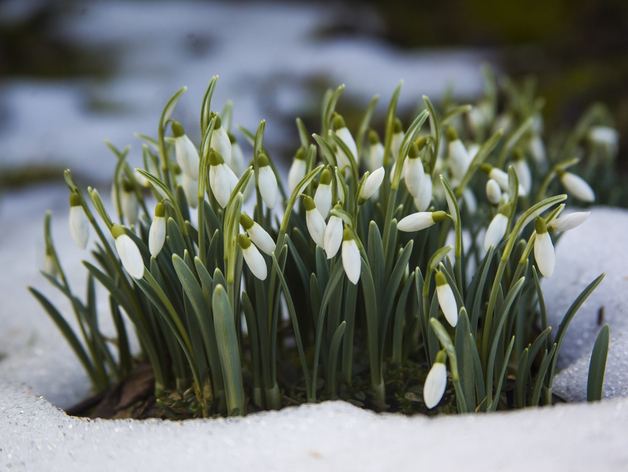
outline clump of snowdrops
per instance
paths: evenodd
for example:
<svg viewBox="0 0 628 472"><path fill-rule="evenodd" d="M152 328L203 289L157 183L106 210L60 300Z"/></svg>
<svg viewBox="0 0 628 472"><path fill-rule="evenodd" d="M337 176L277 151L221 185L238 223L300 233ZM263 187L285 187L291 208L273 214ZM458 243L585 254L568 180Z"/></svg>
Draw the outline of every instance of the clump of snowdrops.
<svg viewBox="0 0 628 472"><path fill-rule="evenodd" d="M84 261L88 280L85 302L72 292L53 245L47 216L45 277L69 298L79 330L75 332L62 315L37 289L30 289L65 335L98 392L125 378L139 359L149 360L154 373L155 394L164 414L171 417L232 415L302 403L339 398L380 411L427 412L483 412L553 403L552 384L565 331L580 306L603 278L598 276L573 303L556 333L548 326L540 278L553 276L555 239L585 221L589 212L566 212L566 201L585 206L596 199L590 185L569 169L583 159L591 169L616 152L617 135L597 108L549 154L545 149L539 101L511 86L505 107L498 104L496 83L488 74L486 92L476 105L448 106L439 114L426 96L421 110L409 123L402 123L396 113L401 84L392 94L383 130L369 129L378 96L370 102L358 127L350 130L335 109L343 87L325 93L320 128L314 135L297 119L300 145L291 164L287 182L281 182L271 150L264 148L264 120L254 133L238 126L240 138L233 136L230 102L219 115L210 109L217 77L212 78L203 100L200 121L202 141L194 145L181 124L170 117L184 88L171 97L159 120L157 139L142 136L144 169L131 169L126 160L129 148L121 152L110 145L117 158L112 191L114 214L110 215L97 189L80 190L67 170L64 177L70 190L70 233L81 250L91 244L91 257ZM606 326L591 364L589 399L600 399L608 341ZM95 283L106 289L116 334L107 336L100 332ZM140 353L131 352L131 331L138 337ZM242 137L253 149L245 154L240 144Z"/></svg>

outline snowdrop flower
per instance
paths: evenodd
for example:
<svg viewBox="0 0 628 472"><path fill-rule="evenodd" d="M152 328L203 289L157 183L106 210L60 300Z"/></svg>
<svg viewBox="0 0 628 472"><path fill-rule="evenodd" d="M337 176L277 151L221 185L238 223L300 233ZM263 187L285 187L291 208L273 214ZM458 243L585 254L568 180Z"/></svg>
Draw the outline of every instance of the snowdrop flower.
<svg viewBox="0 0 628 472"><path fill-rule="evenodd" d="M504 113L496 118L494 127L493 132L495 132L501 129L505 134L511 129L513 125L513 121L512 117L510 113Z"/></svg>
<svg viewBox="0 0 628 472"><path fill-rule="evenodd" d="M199 157L197 149L189 138L185 134L183 127L179 122L173 121L172 124L172 128L174 139L176 159L184 174L194 180L198 180L199 164Z"/></svg>
<svg viewBox="0 0 628 472"><path fill-rule="evenodd" d="M70 207L69 222L71 235L76 245L81 249L85 249L89 238L89 222L83 207L79 195L75 192L70 193Z"/></svg>
<svg viewBox="0 0 628 472"><path fill-rule="evenodd" d="M475 143L472 143L467 146L467 153L471 161L473 160L481 148L479 144Z"/></svg>
<svg viewBox="0 0 628 472"><path fill-rule="evenodd" d="M239 234L238 239L239 245L242 249L244 259L247 265L255 277L261 280L265 280L267 276L267 268L265 260L255 245L252 243L250 238L243 234Z"/></svg>
<svg viewBox="0 0 628 472"><path fill-rule="evenodd" d="M471 162L471 158L462 142L459 138L456 131L453 127L448 127L446 132L449 140L448 148L450 160L450 168L455 179L461 182Z"/></svg>
<svg viewBox="0 0 628 472"><path fill-rule="evenodd" d="M432 196L432 181L431 174L426 171L422 179L422 183L419 187L418 191L418 195L414 199L414 203L418 211L421 212L425 211L429 206L431 202Z"/></svg>
<svg viewBox="0 0 628 472"><path fill-rule="evenodd" d="M446 277L440 270L435 275L437 298L441 309L447 321L452 327L456 326L458 319L458 309L455 297L451 288L447 281Z"/></svg>
<svg viewBox="0 0 628 472"><path fill-rule="evenodd" d="M125 232L125 228L119 225L114 224L111 230L111 233L115 240L116 249L124 268L131 277L138 280L143 278L144 272L144 263L139 249L135 243Z"/></svg>
<svg viewBox="0 0 628 472"><path fill-rule="evenodd" d="M183 190L187 201L189 206L193 208L197 208L198 204L198 181L194 180L190 178L185 174L183 174L181 184Z"/></svg>
<svg viewBox="0 0 628 472"><path fill-rule="evenodd" d="M563 171L559 171L559 178L567 193L582 201L591 203L595 201L595 195L593 190L585 180L578 176L570 172Z"/></svg>
<svg viewBox="0 0 628 472"><path fill-rule="evenodd" d="M210 143L210 148L214 150L220 154L227 165L231 165L232 157L232 148L230 139L225 129L221 125L221 120L219 116L212 112L212 116L215 116L215 124Z"/></svg>
<svg viewBox="0 0 628 472"><path fill-rule="evenodd" d="M497 182L493 179L488 179L486 186L486 193L488 201L492 204L496 205L500 203L502 196L501 188Z"/></svg>
<svg viewBox="0 0 628 472"><path fill-rule="evenodd" d="M128 224L132 226L137 224L139 211L139 203L132 183L126 180L122 181L122 191L120 199L120 202L122 213Z"/></svg>
<svg viewBox="0 0 628 472"><path fill-rule="evenodd" d="M377 192L383 181L385 175L385 171L383 167L380 167L367 176L361 188L358 202L362 204Z"/></svg>
<svg viewBox="0 0 628 472"><path fill-rule="evenodd" d="M483 129L487 122L486 116L480 106L475 106L469 111L467 115L469 124L473 130L476 135Z"/></svg>
<svg viewBox="0 0 628 472"><path fill-rule="evenodd" d="M212 149L209 154L210 168L210 186L215 198L221 207L225 208L228 202L232 192L237 182L237 178L231 169L225 163L221 155L216 151Z"/></svg>
<svg viewBox="0 0 628 472"><path fill-rule="evenodd" d="M534 244L534 253L537 266L542 275L547 278L551 277L553 273L555 265L555 253L551 238L547 230L546 224L544 219L540 217L537 217L535 224L537 235L536 233Z"/></svg>
<svg viewBox="0 0 628 472"><path fill-rule="evenodd" d="M419 195L420 188L423 183L423 178L425 174L422 160L419 156L419 150L417 144L413 144L410 148L409 154L406 160L405 177L405 184L410 194L415 198Z"/></svg>
<svg viewBox="0 0 628 472"><path fill-rule="evenodd" d="M297 187L301 180L305 177L306 173L306 167L305 154L303 148L299 148L293 160L288 176L288 188L291 195Z"/></svg>
<svg viewBox="0 0 628 472"><path fill-rule="evenodd" d="M443 211L438 211L434 212L419 212L411 214L403 218L397 225L398 230L406 232L411 232L423 230L445 219L448 215Z"/></svg>
<svg viewBox="0 0 628 472"><path fill-rule="evenodd" d="M488 251L491 246L496 247L498 246L505 234L507 229L509 217L512 205L509 203L502 207L492 220L487 229L484 241L484 250Z"/></svg>
<svg viewBox="0 0 628 472"><path fill-rule="evenodd" d="M332 173L327 168L321 173L320 181L314 196L314 201L323 218L326 219L331 209L332 197Z"/></svg>
<svg viewBox="0 0 628 472"><path fill-rule="evenodd" d="M607 126L594 126L589 129L587 136L590 142L597 145L607 147L614 154L616 153L619 145L619 133L614 128Z"/></svg>
<svg viewBox="0 0 628 472"><path fill-rule="evenodd" d="M537 165L542 167L546 165L547 160L545 146L541 138L538 134L534 134L532 138L528 142L528 151L534 160Z"/></svg>
<svg viewBox="0 0 628 472"><path fill-rule="evenodd" d="M148 240L149 244L149 251L153 257L157 257L164 245L166 234L166 223L165 212L166 208L163 202L159 202L156 207L153 221L151 223Z"/></svg>
<svg viewBox="0 0 628 472"><path fill-rule="evenodd" d="M391 184L393 183L394 177L396 171L397 161L394 161L392 165L389 177ZM406 174L407 164L408 160L406 158L403 162L403 165L401 173L400 181L404 179Z"/></svg>
<svg viewBox="0 0 628 472"><path fill-rule="evenodd" d="M515 153L515 159L513 164L517 177L522 188L524 189L525 193L520 195L528 195L531 189L532 183L532 178L530 169L527 163L523 154L519 149Z"/></svg>
<svg viewBox="0 0 628 472"><path fill-rule="evenodd" d="M489 178L495 180L504 192L509 192L508 178L508 174L502 170L494 167L489 164L485 163L481 165L481 169L487 174ZM520 182L518 189L519 195L526 195L525 191Z"/></svg>
<svg viewBox="0 0 628 472"><path fill-rule="evenodd" d="M343 267L348 278L354 285L357 285L361 272L361 263L360 252L351 229L345 228L343 232L342 255L342 259Z"/></svg>
<svg viewBox="0 0 628 472"><path fill-rule="evenodd" d="M358 160L357 146L341 115L335 114L333 121L336 134L344 143L352 154L353 159L357 164ZM351 165L350 157L348 156L339 148L337 151L338 164L343 168Z"/></svg>
<svg viewBox="0 0 628 472"><path fill-rule="evenodd" d="M304 204L306 211L306 222L308 230L313 241L320 247L324 248L324 237L326 226L324 219L316 207L314 200L310 196L305 196L304 200Z"/></svg>
<svg viewBox="0 0 628 472"><path fill-rule="evenodd" d="M369 157L369 167L371 171L383 165L383 161L385 149L379 138L378 134L374 130L370 130L368 136L370 146L368 155Z"/></svg>
<svg viewBox="0 0 628 472"><path fill-rule="evenodd" d="M330 218L325 230L324 237L324 247L328 260L335 256L339 249L343 239L343 223L342 219L334 215L333 214Z"/></svg>
<svg viewBox="0 0 628 472"><path fill-rule="evenodd" d="M44 258L43 266L42 268L43 272L47 274L52 277L57 277L57 268L54 257L53 258L52 252L47 249Z"/></svg>
<svg viewBox="0 0 628 472"><path fill-rule="evenodd" d="M148 188L152 185L148 179L138 172L138 169L134 169L134 177L138 184L142 186L143 187Z"/></svg>
<svg viewBox="0 0 628 472"><path fill-rule="evenodd" d="M345 191L344 187L338 172L336 172L337 196L338 200L343 204L345 203L345 197L346 199ZM336 170L338 169L336 166Z"/></svg>
<svg viewBox="0 0 628 472"><path fill-rule="evenodd" d="M403 126L401 120L396 117L394 121L393 131L393 135L391 141L391 151L393 159L395 162L398 158L404 134L403 130Z"/></svg>
<svg viewBox="0 0 628 472"><path fill-rule="evenodd" d="M424 402L428 409L431 409L437 406L444 394L447 383L447 372L445 363L446 359L446 352L443 350L438 353L435 363L432 366L426 378L423 390L423 394Z"/></svg>
<svg viewBox="0 0 628 472"><path fill-rule="evenodd" d="M265 229L245 213L241 213L240 223L247 233L253 243L266 254L271 255L276 246L275 242Z"/></svg>
<svg viewBox="0 0 628 472"><path fill-rule="evenodd" d="M590 212L573 212L568 214L559 216L550 223L550 229L553 231L567 231L573 229L578 226L585 222L590 216Z"/></svg>
<svg viewBox="0 0 628 472"><path fill-rule="evenodd" d="M231 146L231 161L228 166L233 170L236 176L240 176L244 173L247 168L244 155L242 149L236 139L235 135L229 132L227 133Z"/></svg>
<svg viewBox="0 0 628 472"><path fill-rule="evenodd" d="M269 209L273 210L277 202L278 186L276 177L270 165L268 157L264 154L260 154L258 158L259 171L258 176L258 185L262 198Z"/></svg>
<svg viewBox="0 0 628 472"><path fill-rule="evenodd" d="M471 214L475 214L477 210L477 200L474 193L471 189L467 187L463 192L463 201L470 215Z"/></svg>

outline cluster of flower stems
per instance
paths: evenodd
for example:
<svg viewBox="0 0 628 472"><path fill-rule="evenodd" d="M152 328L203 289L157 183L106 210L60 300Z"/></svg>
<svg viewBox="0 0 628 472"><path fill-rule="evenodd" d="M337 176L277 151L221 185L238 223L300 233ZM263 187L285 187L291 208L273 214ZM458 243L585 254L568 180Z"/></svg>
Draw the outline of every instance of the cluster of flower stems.
<svg viewBox="0 0 628 472"><path fill-rule="evenodd" d="M285 404L340 397L366 406L412 403L415 411L477 412L550 403L557 358L569 321L602 278L595 279L572 304L557 332L550 334L540 280L554 273L554 242L560 233L573 228L588 218L587 212L563 213L567 194L552 194L560 188L586 205L596 198L591 186L567 169L584 159L591 169L616 153L616 135L605 115L596 108L549 153L545 150L539 100L511 85L500 99L495 79L488 73L485 94L475 106L443 104L442 114L423 96L423 108L405 128L396 112L401 83L390 100L382 135L369 127L378 97L374 97L353 133L335 109L343 87L328 91L323 100L320 134L311 134L297 118L301 144L290 167L287 186L283 185L264 140L264 120L255 133L238 126L253 152L247 157L231 130L231 103L219 114L209 110L217 77L212 78L202 103L199 148L188 138L182 125L170 118L183 88L168 101L159 121L157 140L142 135L144 169L132 169L126 161L129 147L122 152L109 145L117 158L111 194L116 217L111 217L96 189L80 190L67 170L64 177L70 190L70 232L78 247L86 249L91 231L97 234L91 250L95 263L83 261L89 275L85 302L73 294L53 244L47 215L45 277L68 297L77 322L77 332L38 290L30 288L68 340L98 391L125 378L138 358L147 359L153 367L157 399L189 398L191 416L240 415L259 409L276 409ZM101 333L96 306L96 280L107 290L115 336ZM590 398L600 398L606 359L602 334L590 371ZM409 375L393 393L387 378L396 368ZM139 340L140 353L132 354L128 321Z"/></svg>

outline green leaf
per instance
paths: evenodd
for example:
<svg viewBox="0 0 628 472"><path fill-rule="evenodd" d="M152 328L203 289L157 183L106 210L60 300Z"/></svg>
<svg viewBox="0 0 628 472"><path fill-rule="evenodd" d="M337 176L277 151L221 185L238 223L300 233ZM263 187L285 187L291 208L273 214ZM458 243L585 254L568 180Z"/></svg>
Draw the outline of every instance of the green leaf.
<svg viewBox="0 0 628 472"><path fill-rule="evenodd" d="M330 388L330 393L333 399L336 395L336 380L338 357L339 349L346 327L346 321L342 321L334 333L330 347L328 375Z"/></svg>
<svg viewBox="0 0 628 472"><path fill-rule="evenodd" d="M460 381L465 398L469 405L475 405L475 378L473 362L474 355L473 351L477 351L477 346L472 342L470 322L466 311L463 306L460 310L458 321L455 330L455 345L458 363Z"/></svg>
<svg viewBox="0 0 628 472"><path fill-rule="evenodd" d="M598 401L602 399L603 391L603 387L606 368L609 347L610 329L609 325L605 324L600 331L596 339L592 353L589 368L587 388L587 402Z"/></svg>

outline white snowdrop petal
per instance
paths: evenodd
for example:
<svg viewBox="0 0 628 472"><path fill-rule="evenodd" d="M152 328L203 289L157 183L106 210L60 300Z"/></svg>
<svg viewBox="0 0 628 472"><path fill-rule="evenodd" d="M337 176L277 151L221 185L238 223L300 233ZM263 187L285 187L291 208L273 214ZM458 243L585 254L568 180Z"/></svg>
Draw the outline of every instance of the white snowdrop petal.
<svg viewBox="0 0 628 472"><path fill-rule="evenodd" d="M397 226L398 230L406 232L410 232L419 231L423 229L427 228L431 226L435 223L431 212L418 212L409 215L405 217L399 222Z"/></svg>
<svg viewBox="0 0 628 472"><path fill-rule="evenodd" d="M428 409L431 409L437 406L445 392L447 381L447 372L445 364L438 362L432 365L432 367L428 373L425 382L423 392L424 401Z"/></svg>
<svg viewBox="0 0 628 472"><path fill-rule="evenodd" d="M342 243L343 235L343 224L342 219L333 215L330 218L324 233L324 247L328 259L333 258L337 253Z"/></svg>
<svg viewBox="0 0 628 472"><path fill-rule="evenodd" d="M265 229L260 225L256 222L254 222L253 226L247 230L248 235L253 243L266 254L271 255L274 250L276 246L275 242Z"/></svg>
<svg viewBox="0 0 628 472"><path fill-rule="evenodd" d="M463 192L463 200L470 215L476 214L477 208L477 200L473 191L469 188L465 188Z"/></svg>
<svg viewBox="0 0 628 472"><path fill-rule="evenodd" d="M257 248L254 244L250 244L249 248L243 249L243 256L247 265L255 277L261 280L265 280L267 276L267 268L266 263L263 257Z"/></svg>
<svg viewBox="0 0 628 472"><path fill-rule="evenodd" d="M232 147L228 135L223 126L213 131L210 143L210 148L215 150L221 155L225 163L228 165L231 163L232 157Z"/></svg>
<svg viewBox="0 0 628 472"><path fill-rule="evenodd" d="M229 166L234 172L237 176L241 176L243 174L247 167L242 149L239 144L236 142L231 144L231 161L229 164Z"/></svg>
<svg viewBox="0 0 628 472"><path fill-rule="evenodd" d="M331 185L320 184L317 188L315 193L314 200L316 207L322 215L324 219L326 219L331 209L332 197L332 190Z"/></svg>
<svg viewBox="0 0 628 472"><path fill-rule="evenodd" d="M153 257L157 257L163 247L165 241L166 231L166 221L165 217L155 217L152 222L150 227L148 240L149 244L149 251Z"/></svg>
<svg viewBox="0 0 628 472"><path fill-rule="evenodd" d="M185 174L183 174L181 185L187 201L190 207L195 208L198 206L198 182L190 178Z"/></svg>
<svg viewBox="0 0 628 472"><path fill-rule="evenodd" d="M175 153L177 161L183 173L192 179L196 180L198 179L199 157L197 149L187 135L182 135L182 136L175 138Z"/></svg>
<svg viewBox="0 0 628 472"><path fill-rule="evenodd" d="M585 180L575 174L569 172L565 172L560 179L567 192L573 196L585 202L595 202L595 195L593 190Z"/></svg>
<svg viewBox="0 0 628 472"><path fill-rule="evenodd" d="M385 175L385 171L383 167L379 167L379 168L372 172L366 179L360 193L360 198L365 200L369 198L376 193L380 186L383 181Z"/></svg>
<svg viewBox="0 0 628 472"><path fill-rule="evenodd" d="M458 319L458 309L454 294L451 288L447 283L436 287L438 301L442 311L446 319L452 327L456 326Z"/></svg>
<svg viewBox="0 0 628 472"><path fill-rule="evenodd" d="M532 178L530 169L527 163L524 159L519 159L514 162L513 166L520 184L523 189L525 193L520 195L524 196L528 195L531 189L532 182Z"/></svg>
<svg viewBox="0 0 628 472"><path fill-rule="evenodd" d="M461 181L465 174L470 164L471 160L465 147L461 140L457 139L450 142L449 145L450 167L454 178Z"/></svg>
<svg viewBox="0 0 628 472"><path fill-rule="evenodd" d="M361 272L361 262L359 249L355 240L352 239L343 241L342 246L342 259L343 267L348 278L353 284L357 284L359 280Z"/></svg>
<svg viewBox="0 0 628 472"><path fill-rule="evenodd" d="M122 234L115 239L115 244L117 252L124 268L130 276L136 279L142 279L144 272L144 263L139 249L132 239L127 234Z"/></svg>
<svg viewBox="0 0 628 472"><path fill-rule="evenodd" d="M326 225L324 220L318 209L314 208L314 209L306 211L306 222L308 230L313 241L320 247L324 248L324 236L326 228Z"/></svg>
<svg viewBox="0 0 628 472"><path fill-rule="evenodd" d="M536 134L528 143L528 150L530 154L533 158L537 165L544 165L547 159L546 154L545 146L540 136Z"/></svg>
<svg viewBox="0 0 628 472"><path fill-rule="evenodd" d="M491 246L496 247L501 241L506 231L508 223L508 219L504 214L498 213L493 219L489 225L485 235L484 244L484 250L488 251Z"/></svg>
<svg viewBox="0 0 628 472"><path fill-rule="evenodd" d="M278 184L275 175L270 166L264 166L259 168L259 187L262 198L269 209L273 210L277 202Z"/></svg>
<svg viewBox="0 0 628 472"><path fill-rule="evenodd" d="M218 164L220 165L210 167L210 185L215 198L221 207L225 208L230 197L231 191L231 180L227 169L231 170L223 164Z"/></svg>
<svg viewBox="0 0 628 472"><path fill-rule="evenodd" d="M555 253L551 238L548 232L537 233L534 245L534 253L537 266L542 275L547 278L551 277L554 271L555 265Z"/></svg>
<svg viewBox="0 0 628 472"><path fill-rule="evenodd" d="M357 162L358 157L357 148L353 137L347 127L337 129L336 133L339 138L343 141L351 152L355 161Z"/></svg>
<svg viewBox="0 0 628 472"><path fill-rule="evenodd" d="M44 272L52 277L56 277L57 273L57 270L56 265L54 259L51 255L46 254L44 258L43 267L42 269Z"/></svg>
<svg viewBox="0 0 628 472"><path fill-rule="evenodd" d="M139 203L137 197L133 191L129 192L122 189L120 203L123 215L129 225L134 225L138 223Z"/></svg>
<svg viewBox="0 0 628 472"><path fill-rule="evenodd" d="M398 158L404 134L402 133L396 133L392 135L391 144L391 152L394 160L397 160Z"/></svg>
<svg viewBox="0 0 628 472"><path fill-rule="evenodd" d="M409 193L415 198L419 195L420 188L423 183L423 179L425 174L422 162L420 158L415 158L413 159L408 159L407 164L405 170L405 184L407 188Z"/></svg>
<svg viewBox="0 0 628 472"><path fill-rule="evenodd" d="M385 149L382 143L379 142L374 145L371 145L369 149L369 162L370 170L373 170L383 165L383 161L384 153Z"/></svg>
<svg viewBox="0 0 628 472"><path fill-rule="evenodd" d="M496 205L500 203L502 196L502 192L499 184L492 178L487 181L486 188L486 193L488 201L492 204Z"/></svg>
<svg viewBox="0 0 628 472"><path fill-rule="evenodd" d="M590 212L574 212L564 215L562 215L553 220L550 224L551 229L555 231L568 231L580 225L586 221L590 217Z"/></svg>
<svg viewBox="0 0 628 472"><path fill-rule="evenodd" d="M595 126L590 128L588 135L589 139L594 142L601 145L607 146L614 151L617 149L619 142L619 133L614 128L607 126Z"/></svg>
<svg viewBox="0 0 628 472"><path fill-rule="evenodd" d="M69 218L70 232L74 242L80 249L85 249L89 238L89 221L82 206L78 205L79 206L71 206L70 211Z"/></svg>
<svg viewBox="0 0 628 472"><path fill-rule="evenodd" d="M414 198L414 202L416 207L419 212L423 212L428 209L431 202L432 196L432 180L430 175L425 174L421 184L419 188L418 195Z"/></svg>
<svg viewBox="0 0 628 472"><path fill-rule="evenodd" d="M301 159L294 159L289 172L288 177L288 185L290 194L292 194L298 185L301 180L305 177L306 168L306 164L305 160Z"/></svg>

